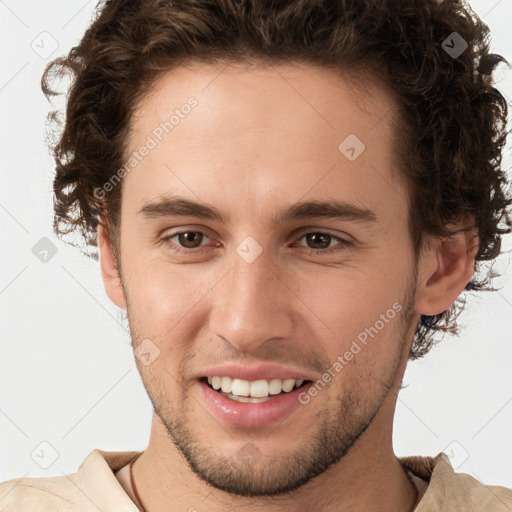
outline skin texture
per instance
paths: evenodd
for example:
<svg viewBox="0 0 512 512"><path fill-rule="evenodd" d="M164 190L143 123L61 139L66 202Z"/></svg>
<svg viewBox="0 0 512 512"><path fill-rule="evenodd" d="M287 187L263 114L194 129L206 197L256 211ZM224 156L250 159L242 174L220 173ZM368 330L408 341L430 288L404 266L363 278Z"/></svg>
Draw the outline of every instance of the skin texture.
<svg viewBox="0 0 512 512"><path fill-rule="evenodd" d="M443 312L453 303L471 277L477 247L474 235L459 234L448 240L433 240L416 265L407 226L407 194L395 169L390 121L396 106L383 85L372 81L364 95L355 95L343 77L331 71L303 64L267 66L195 64L170 71L157 80L151 92L142 99L131 124L130 152L141 147L153 130L192 95L199 103L123 180L119 270L106 228L98 228L102 273L107 293L114 303L127 310L134 348L147 338L161 351L148 367L136 360L144 384L155 409L149 445L134 466L135 481L146 510L154 512L167 510L170 503L178 510L323 511L411 510L417 494L392 450L392 425L397 397L419 315ZM349 348L358 335L392 309L395 303L401 307L318 395L276 424L258 428L234 427L213 416L199 393L196 375L208 366L231 361L246 365L268 361L299 370L317 380ZM274 219L283 209L300 200L342 200L375 212L376 223L324 218L305 218L276 223ZM139 210L165 193L214 206L227 215L228 222L190 217L146 218ZM350 134L355 134L367 147L355 161L349 161L337 147ZM255 239L263 251L251 264L242 259L235 249L248 235ZM181 237L163 238L184 231L201 232L194 244ZM306 236L304 232L337 235L351 244L327 237L327 242ZM331 254L308 253L326 247L341 249ZM248 449L257 454L251 464L243 458Z"/></svg>

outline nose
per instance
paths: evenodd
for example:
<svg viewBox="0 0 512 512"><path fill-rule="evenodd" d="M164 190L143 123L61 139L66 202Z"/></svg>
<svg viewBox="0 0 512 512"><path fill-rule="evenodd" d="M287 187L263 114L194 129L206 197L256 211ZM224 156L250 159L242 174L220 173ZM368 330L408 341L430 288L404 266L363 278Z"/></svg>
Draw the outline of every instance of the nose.
<svg viewBox="0 0 512 512"><path fill-rule="evenodd" d="M215 288L209 322L212 333L222 338L241 351L255 351L268 340L285 339L290 338L293 331L293 304L297 301L287 283L286 269L272 261L264 251L257 259L249 263L235 253L231 259L231 269Z"/></svg>

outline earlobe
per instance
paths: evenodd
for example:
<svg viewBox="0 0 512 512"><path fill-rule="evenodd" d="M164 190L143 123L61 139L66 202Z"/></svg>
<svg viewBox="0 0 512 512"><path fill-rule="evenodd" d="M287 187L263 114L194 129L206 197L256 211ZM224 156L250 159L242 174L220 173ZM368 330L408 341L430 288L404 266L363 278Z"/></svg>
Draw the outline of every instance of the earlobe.
<svg viewBox="0 0 512 512"><path fill-rule="evenodd" d="M419 263L417 291L415 305L416 312L422 315L436 315L448 309L455 301L470 280L474 270L475 262L475 257L479 247L479 240L475 230L457 233L447 238L436 238L422 256Z"/></svg>
<svg viewBox="0 0 512 512"><path fill-rule="evenodd" d="M116 305L122 309L126 309L126 301L119 274L110 237L107 228L99 222L97 230L98 247L100 254L100 259L102 278L107 295Z"/></svg>

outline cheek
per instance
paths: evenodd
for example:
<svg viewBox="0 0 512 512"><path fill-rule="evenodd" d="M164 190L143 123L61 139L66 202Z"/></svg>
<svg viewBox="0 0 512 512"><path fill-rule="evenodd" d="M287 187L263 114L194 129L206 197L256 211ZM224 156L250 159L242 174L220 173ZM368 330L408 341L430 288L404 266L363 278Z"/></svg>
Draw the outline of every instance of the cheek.
<svg viewBox="0 0 512 512"><path fill-rule="evenodd" d="M130 321L136 325L143 337L153 338L161 340L174 339L178 345L180 340L190 339L190 330L199 322L204 321L201 305L202 301L218 280L218 273L202 271L192 265L180 265L165 264L153 262L149 259L140 259L123 262L126 267L125 277L128 299Z"/></svg>
<svg viewBox="0 0 512 512"><path fill-rule="evenodd" d="M395 342L400 328L401 312L405 310L404 297L407 285L405 269L380 268L376 263L371 270L363 271L359 268L344 268L316 274L304 274L299 286L295 285L297 291L296 295L304 305L302 318L309 318L308 323L315 326L316 338L324 342L329 356L333 361L348 350L358 351L356 343L362 348L358 357L361 361L365 359L363 353L387 350L390 341ZM370 351L364 349L370 345L374 348Z"/></svg>
<svg viewBox="0 0 512 512"><path fill-rule="evenodd" d="M399 276L393 276L389 269L381 274L377 269L372 272L363 272L359 269L342 269L324 274L317 274L310 272L301 277L300 284L294 286L299 289L297 296L317 314L323 319L328 320L335 326L349 322L358 324L372 322L372 323L396 301L400 301L405 285Z"/></svg>

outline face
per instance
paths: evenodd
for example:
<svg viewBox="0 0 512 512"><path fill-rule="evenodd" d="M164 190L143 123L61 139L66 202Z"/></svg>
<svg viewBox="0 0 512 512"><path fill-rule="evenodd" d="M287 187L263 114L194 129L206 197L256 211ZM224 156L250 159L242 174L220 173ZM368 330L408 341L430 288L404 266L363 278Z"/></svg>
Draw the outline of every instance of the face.
<svg viewBox="0 0 512 512"><path fill-rule="evenodd" d="M390 121L394 106L384 89L374 84L365 95L365 109L341 75L306 65L253 66L232 64L227 67L198 65L176 69L159 79L151 93L143 99L133 119L129 150L144 154L123 181L120 237L121 275L134 349L141 345L147 360L136 360L145 386L168 440L175 444L196 474L219 489L247 496L277 495L297 488L356 450L355 441L378 444L378 421L397 399L390 390L400 379L400 361L407 357L414 320L415 265L407 223L408 215L407 196L395 168ZM207 385L208 376L239 378L235 392L244 394L245 381L304 380L303 386L248 403L231 398ZM250 385L255 395L265 384ZM163 124L174 114L172 129Z"/></svg>

